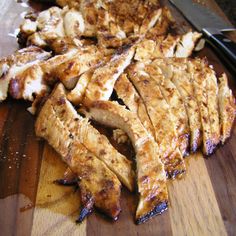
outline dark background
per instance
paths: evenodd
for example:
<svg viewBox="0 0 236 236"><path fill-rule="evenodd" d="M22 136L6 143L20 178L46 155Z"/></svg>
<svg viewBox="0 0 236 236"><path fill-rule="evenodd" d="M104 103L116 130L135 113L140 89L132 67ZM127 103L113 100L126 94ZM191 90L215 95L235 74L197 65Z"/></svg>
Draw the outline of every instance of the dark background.
<svg viewBox="0 0 236 236"><path fill-rule="evenodd" d="M229 19L234 26L236 27L236 0L215 0L222 9Z"/></svg>

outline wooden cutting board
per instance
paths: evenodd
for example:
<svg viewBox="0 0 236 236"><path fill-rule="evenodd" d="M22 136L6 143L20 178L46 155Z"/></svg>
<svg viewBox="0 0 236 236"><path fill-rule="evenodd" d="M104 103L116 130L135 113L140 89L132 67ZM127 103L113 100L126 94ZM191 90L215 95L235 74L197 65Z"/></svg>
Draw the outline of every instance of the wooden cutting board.
<svg viewBox="0 0 236 236"><path fill-rule="evenodd" d="M111 222L102 215L96 212L81 224L75 224L76 219L80 205L79 194L71 187L59 187L52 182L56 179L61 178L66 167L51 147L36 138L34 132L34 117L25 110L30 104L20 101L8 100L0 105L0 235L6 236L11 235L120 235L225 235L236 235L236 126L233 131L231 139L213 155L205 160L200 153L187 157L187 174L182 180L169 181L168 185L170 204L168 211L144 224L136 226L133 220L137 198L123 188L122 197L122 212L117 222ZM17 3L13 0L0 0L0 56L8 55L18 48L14 34L26 11L32 7L39 10L44 8L38 4ZM235 93L235 83L219 59L207 46L198 56L207 56L219 74L225 70L230 78L231 87ZM205 6L210 8L222 16L225 17L213 0L201 1ZM172 8L174 14L182 27L187 25L183 18L176 10Z"/></svg>

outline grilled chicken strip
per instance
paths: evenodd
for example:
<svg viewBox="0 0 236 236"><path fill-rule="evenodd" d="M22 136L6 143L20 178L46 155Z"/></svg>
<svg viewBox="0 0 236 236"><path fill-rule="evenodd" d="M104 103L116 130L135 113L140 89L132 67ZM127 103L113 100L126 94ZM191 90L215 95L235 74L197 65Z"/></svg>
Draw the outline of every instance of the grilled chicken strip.
<svg viewBox="0 0 236 236"><path fill-rule="evenodd" d="M75 126L73 131L80 142L83 145L92 153L94 154L102 161L117 175L120 180L130 191L134 191L134 174L132 168L132 163L126 157L121 154L114 148L106 137L98 132L88 121L75 112L74 108L72 106L66 98L66 93L60 87L61 91L58 91L58 96L60 95L61 98L65 99L65 105L57 106L54 108L57 113L59 118L69 127ZM77 123L73 122L72 113Z"/></svg>
<svg viewBox="0 0 236 236"><path fill-rule="evenodd" d="M145 105L142 99L137 92L132 84L128 79L126 74L122 74L117 81L114 88L119 98L123 100L124 104L128 107L130 111L134 112L138 117L143 125L151 136L155 138L155 131L153 126L148 115Z"/></svg>
<svg viewBox="0 0 236 236"><path fill-rule="evenodd" d="M207 82L206 89L207 87L208 105L208 109L211 127L212 138L212 142L214 146L217 146L220 142L221 138L220 131L220 120L219 122L220 117L219 113L218 94L218 88L217 79L215 73L212 68L210 68L207 64L203 69L206 75L205 75Z"/></svg>
<svg viewBox="0 0 236 236"><path fill-rule="evenodd" d="M86 71L100 64L103 60L106 61L106 57L104 57L103 53L95 46L87 46L77 51L75 55L59 65L55 67L55 69L51 72L51 76L55 77L61 81L65 86L65 87L69 89L73 89L75 86L78 80L79 76L85 72Z"/></svg>
<svg viewBox="0 0 236 236"><path fill-rule="evenodd" d="M202 35L200 33L196 32L191 32L191 31L183 35L182 36L180 40L177 45L175 53L176 58L177 57L184 58L190 56L192 52L195 47L196 43L200 38Z"/></svg>
<svg viewBox="0 0 236 236"><path fill-rule="evenodd" d="M202 150L205 155L209 155L212 154L216 146L214 142L214 135L212 132L212 126L210 118L209 106L210 106L208 98L209 96L207 84L209 80L205 71L205 70L207 66L206 64L203 60L197 59L192 62L188 62L188 68L189 72L191 75L191 82L193 83L194 89L194 94L198 102L198 103L200 114L202 128L203 140L203 145Z"/></svg>
<svg viewBox="0 0 236 236"><path fill-rule="evenodd" d="M98 44L103 47L111 47L116 48L128 43L132 43L133 37L144 37L146 34L148 38L154 40L160 35L165 35L174 21L169 10L166 8L161 8L158 1L147 1L133 0L128 2L123 0L113 1L83 1L66 3L66 5L59 4L65 8L52 7L40 13L38 17L34 20L26 19L21 26L21 38L26 39L28 44L33 44L42 47L49 46L49 48L55 39L69 37L70 38L90 37L94 37L98 39Z"/></svg>
<svg viewBox="0 0 236 236"><path fill-rule="evenodd" d="M190 75L187 70L187 59L179 59L160 59L158 65L166 79L168 80L170 79L176 87L184 102L187 114L190 131L190 151L195 153L202 143L202 138L201 123L198 105L196 97L194 95L194 88L192 82L191 84Z"/></svg>
<svg viewBox="0 0 236 236"><path fill-rule="evenodd" d="M161 70L159 66L160 61L161 60L157 59L150 64L146 65L146 70L149 74L158 84L160 88L162 94L168 104L170 108L170 112L172 119L179 141L179 147L182 154L184 157L187 153L188 155L189 142L189 138L190 132L188 122L188 116L187 116L183 100L179 92L176 87L170 79L164 77Z"/></svg>
<svg viewBox="0 0 236 236"><path fill-rule="evenodd" d="M92 102L94 101L101 100L109 100L110 97L112 93L115 83L118 78L123 72L126 67L130 64L134 54L134 48L129 46L126 48L122 49L120 53L116 55L114 55L110 62L103 66L96 69L93 74L88 84L87 88L85 92L85 96L83 100L83 104L87 106Z"/></svg>
<svg viewBox="0 0 236 236"><path fill-rule="evenodd" d="M139 201L136 213L136 222L139 224L144 222L154 215L162 213L167 208L168 200L168 195L166 185L166 178L164 168L159 156L159 152L158 147L154 140L147 132L135 114L126 109L122 106L115 102L107 101L98 101L91 104L86 113L87 116L105 125L121 129L127 133L131 141L136 153L137 173L137 180L139 196Z"/></svg>
<svg viewBox="0 0 236 236"><path fill-rule="evenodd" d="M0 62L1 73L0 82L0 101L6 100L9 87L16 85L15 81L20 74L25 70L38 63L49 58L51 54L37 47L32 46L27 48L19 50L15 53L7 58L3 58ZM42 81L34 81L30 77L24 85L25 90L22 96L26 99L32 98L32 93L38 93L45 89L44 85L40 86ZM37 88L35 85L36 82Z"/></svg>
<svg viewBox="0 0 236 236"><path fill-rule="evenodd" d="M155 130L155 140L159 146L161 159L165 166L165 169L169 177L174 177L185 172L186 169L183 157L178 148L179 146L179 142L173 121L171 113L171 109L162 94L160 87L155 79L151 76L145 71L145 64L139 62L130 66L128 69L128 77L135 87L142 98L144 102L148 112L148 114Z"/></svg>
<svg viewBox="0 0 236 236"><path fill-rule="evenodd" d="M236 111L235 99L230 88L228 86L228 80L226 74L223 74L219 79L219 94L218 98L220 117L220 123L221 137L221 141L223 145L228 137L229 138L235 117Z"/></svg>
<svg viewBox="0 0 236 236"><path fill-rule="evenodd" d="M201 36L202 35L196 32L188 32L188 33L181 35L173 35L169 34L166 36L158 36L155 40L149 39L144 39L139 43L137 44L136 53L134 59L138 61L142 61L156 59L154 58L177 57L187 57L191 55L194 49L197 42Z"/></svg>
<svg viewBox="0 0 236 236"><path fill-rule="evenodd" d="M94 71L95 70L91 69L82 74L79 78L75 87L69 92L67 96L68 100L72 102L72 104L76 105L80 105L78 104L82 103L84 96L86 92L87 87L90 81L92 76L93 76Z"/></svg>
<svg viewBox="0 0 236 236"><path fill-rule="evenodd" d="M67 163L70 168L77 176L79 180L78 184L81 190L81 195L82 203L84 208L81 211L79 221L80 221L92 210L93 204L102 211L112 218L116 220L120 212L120 183L115 174L101 161L93 154L86 149L84 145L82 145L77 134L79 133L79 117L73 107L67 100L63 86L60 83L54 90L53 92L42 108L37 118L35 126L36 135L47 140L52 147L61 155L63 161Z"/></svg>

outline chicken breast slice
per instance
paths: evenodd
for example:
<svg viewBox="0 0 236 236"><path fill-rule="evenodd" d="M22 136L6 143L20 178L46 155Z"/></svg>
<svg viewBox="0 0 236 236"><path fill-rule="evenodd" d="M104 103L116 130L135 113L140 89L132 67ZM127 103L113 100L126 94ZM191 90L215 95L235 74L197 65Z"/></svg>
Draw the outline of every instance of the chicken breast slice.
<svg viewBox="0 0 236 236"><path fill-rule="evenodd" d="M178 138L172 118L170 110L170 107L164 98L161 91L160 87L156 81L145 70L145 65L142 63L137 63L128 68L128 77L132 82L142 98L145 104L149 116L155 130L155 140L159 146L160 152L160 157L165 166L166 171L168 176L173 178L178 175L184 173L186 169L183 157L179 150L179 142Z"/></svg>
<svg viewBox="0 0 236 236"><path fill-rule="evenodd" d="M201 38L202 34L201 34L197 32L191 32L191 31L181 36L181 38L178 44L177 45L175 53L175 57L185 58L191 55L193 50L194 50L196 44L199 39Z"/></svg>
<svg viewBox="0 0 236 236"><path fill-rule="evenodd" d="M123 100L124 104L128 107L130 111L134 112L138 117L143 125L151 136L155 138L155 133L154 128L148 115L146 108L142 99L138 93L135 89L133 85L128 79L126 74L122 74L116 82L115 86L114 88L119 98Z"/></svg>
<svg viewBox="0 0 236 236"><path fill-rule="evenodd" d="M0 65L1 72L0 81L0 101L4 101L7 97L9 87L11 80L15 78L25 70L33 65L38 63L41 61L48 59L51 55L51 54L39 48L34 46L30 46L30 47L16 51L13 55L7 57L1 60ZM36 91L38 91L42 88L37 88Z"/></svg>
<svg viewBox="0 0 236 236"><path fill-rule="evenodd" d="M55 106L65 106L66 101L63 97L55 96L58 92L61 94L62 87L60 84L51 95L42 108L37 118L35 126L36 135L47 140L52 147L61 155L63 161L65 161L73 172L77 174L81 191L81 196L83 207L81 211L79 221L82 221L85 216L92 210L93 204L102 211L112 218L116 220L120 212L120 191L121 185L115 174L101 161L93 154L86 149L80 142L78 137L76 135L77 131L75 127L76 125L76 119L73 126L71 122L69 127L68 124L69 120L63 120L57 115L61 115L55 110ZM77 119L72 113L71 118Z"/></svg>
<svg viewBox="0 0 236 236"><path fill-rule="evenodd" d="M61 81L67 89L73 89L75 86L77 82L80 75L82 74L86 71L94 67L99 65L102 61L106 59L100 50L95 46L87 46L82 49L77 51L77 52L74 56L69 58L69 59L57 66L55 68L52 72L51 75L55 77Z"/></svg>
<svg viewBox="0 0 236 236"><path fill-rule="evenodd" d="M206 65L203 69L206 74L207 85L208 103L208 109L211 127L212 139L213 145L216 146L220 143L221 138L220 131L220 120L219 122L220 116L219 112L218 95L218 88L217 79L214 71L210 66Z"/></svg>
<svg viewBox="0 0 236 236"><path fill-rule="evenodd" d="M60 85L61 88L54 92L54 96L61 99L65 101L64 105L59 106L55 103L54 108L57 113L59 118L64 122L66 126L70 128L71 133L73 132L76 137L80 142L83 145L92 153L94 154L102 161L117 175L120 180L130 191L134 191L134 173L132 169L132 162L130 161L116 150L105 136L101 134L85 119L77 113L71 104L66 98L66 91L61 89L64 88Z"/></svg>
<svg viewBox="0 0 236 236"><path fill-rule="evenodd" d="M161 70L159 66L159 59L155 59L151 64L146 65L146 70L149 74L158 84L160 88L162 94L168 104L170 108L170 113L179 141L178 140L179 146L179 148L183 156L187 155L189 151L188 149L189 147L189 139L190 133L187 114L185 108L183 100L179 92L176 87L170 79L164 77Z"/></svg>
<svg viewBox="0 0 236 236"><path fill-rule="evenodd" d="M93 68L92 70L87 71L80 76L77 82L75 87L67 94L67 97L70 102L75 105L79 105L83 101L86 91L87 87L94 72Z"/></svg>
<svg viewBox="0 0 236 236"><path fill-rule="evenodd" d="M108 100L110 97L113 91L114 86L116 81L123 72L128 65L130 64L134 54L134 48L129 46L127 47L129 48L124 48L119 52L115 55L113 57L107 64L96 69L93 74L88 85L86 90L85 95L83 102L84 105L88 106L91 102L99 100Z"/></svg>
<svg viewBox="0 0 236 236"><path fill-rule="evenodd" d="M220 121L221 141L223 145L229 136L230 137L231 130L234 122L236 111L235 99L231 90L228 85L228 80L226 74L223 74L219 79L219 93L218 100L220 116Z"/></svg>
<svg viewBox="0 0 236 236"><path fill-rule="evenodd" d="M87 110L86 115L102 124L121 129L127 133L131 141L136 153L137 173L137 180L139 196L139 201L136 213L136 223L140 224L144 222L154 215L162 213L167 208L168 202L168 195L166 185L166 177L163 165L159 157L159 150L154 140L147 132L136 115L115 102L107 101L98 101L91 104Z"/></svg>
<svg viewBox="0 0 236 236"><path fill-rule="evenodd" d="M159 67L162 71L162 73L166 79L170 79L176 87L180 95L184 102L188 119L189 126L190 130L190 151L195 153L202 143L202 136L200 114L196 97L194 95L194 88L192 82L191 84L190 75L187 71L187 59L159 59Z"/></svg>
<svg viewBox="0 0 236 236"><path fill-rule="evenodd" d="M192 62L188 62L188 70L191 76L190 80L193 84L194 90L194 96L195 96L197 100L200 113L201 123L202 127L203 141L203 145L202 150L205 155L209 155L212 154L215 148L214 139L212 135L210 116L209 109L208 93L207 88L207 79L206 74L204 71L205 64L202 60L198 59L199 60L195 60Z"/></svg>

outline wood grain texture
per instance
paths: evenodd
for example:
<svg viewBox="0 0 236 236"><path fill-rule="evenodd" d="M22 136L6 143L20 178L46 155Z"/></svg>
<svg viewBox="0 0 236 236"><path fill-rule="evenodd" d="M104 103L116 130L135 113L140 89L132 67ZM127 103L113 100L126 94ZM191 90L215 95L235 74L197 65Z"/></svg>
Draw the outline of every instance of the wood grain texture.
<svg viewBox="0 0 236 236"><path fill-rule="evenodd" d="M211 182L210 178L208 174L202 154L191 155L191 159L187 160L188 166L188 172L186 176L181 180L174 181L169 184L170 206L170 214L171 224L173 231L173 235L222 235L226 235L226 232L223 221L217 202Z"/></svg>
<svg viewBox="0 0 236 236"><path fill-rule="evenodd" d="M68 234L73 235L85 235L86 229L86 219L82 224L78 225L75 222L78 215L80 206L80 202L79 193L72 187L65 187L59 186L53 183L54 180L62 178L63 175L67 167L60 159L60 158L57 154L49 145L45 145L43 156L43 161L41 165L40 177L39 182L36 201L36 207L34 213L33 226L32 231L32 235L64 235Z"/></svg>
<svg viewBox="0 0 236 236"><path fill-rule="evenodd" d="M81 225L74 224L80 205L79 193L70 187L63 187L53 184L54 180L62 176L66 167L57 154L45 143L37 140L34 134L34 119L26 110L28 104L21 101L9 101L0 104L0 212L0 235L108 235L215 235L235 235L236 229L236 129L235 125L232 136L225 146L219 148L214 155L207 159L203 159L202 156L188 157L186 178L168 183L171 204L168 211L144 224L136 226L133 222L137 200L136 196L123 189L121 205L123 210L118 222L111 222L97 212L93 214ZM12 0L0 0L0 56L8 55L14 51L17 47L16 39L8 34L12 34L18 26L25 11L29 10L25 4L18 4ZM207 56L219 75L225 70L230 78L230 85L234 92L236 91L235 83L232 76L227 70L220 59L208 46L197 55L201 57ZM224 17L216 3L212 0L201 0L205 5ZM190 27L178 12L171 6L173 12L182 28ZM41 9L41 5L34 4L34 8ZM169 5L167 0L162 1Z"/></svg>

